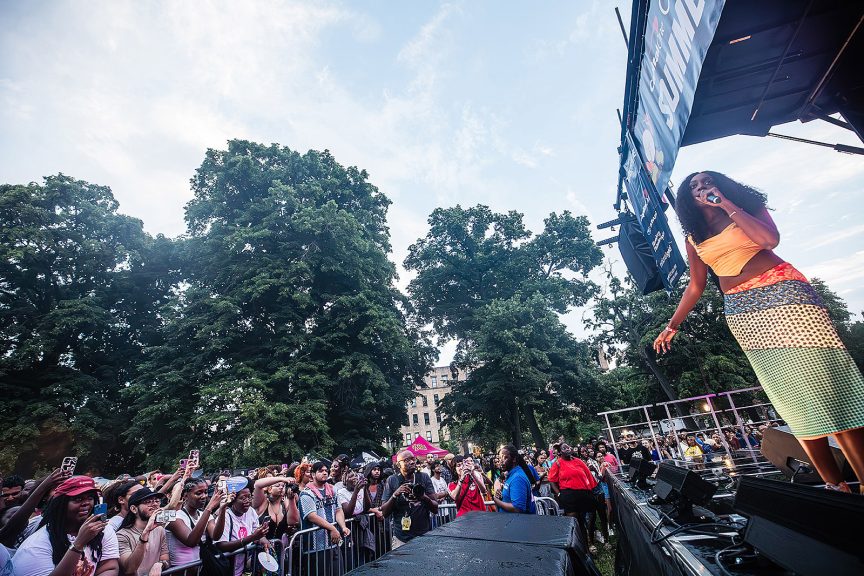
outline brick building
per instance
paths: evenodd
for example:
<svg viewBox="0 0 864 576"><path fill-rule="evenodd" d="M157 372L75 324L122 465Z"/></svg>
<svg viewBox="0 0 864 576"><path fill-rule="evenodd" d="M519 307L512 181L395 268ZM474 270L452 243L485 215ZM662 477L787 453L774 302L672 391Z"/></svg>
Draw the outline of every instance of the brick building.
<svg viewBox="0 0 864 576"><path fill-rule="evenodd" d="M441 423L445 416L438 410L439 402L452 390L451 386L454 380L464 380L465 374L454 367L446 366L434 367L431 372L424 377L425 387L416 387L417 396L407 405L408 424L401 427L401 441L397 444L401 447L410 445L415 438L421 437L438 446L442 440L450 440L448 431Z"/></svg>

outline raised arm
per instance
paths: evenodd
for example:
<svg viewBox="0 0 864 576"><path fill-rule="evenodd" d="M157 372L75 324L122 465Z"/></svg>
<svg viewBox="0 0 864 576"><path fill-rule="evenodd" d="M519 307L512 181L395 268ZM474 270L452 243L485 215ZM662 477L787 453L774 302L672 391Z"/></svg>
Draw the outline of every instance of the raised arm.
<svg viewBox="0 0 864 576"><path fill-rule="evenodd" d="M689 240L685 242L690 270L690 279L677 308L667 326L654 341L654 348L656 353L666 353L671 347L671 340L677 332L679 326L700 299L706 287L708 267L699 257Z"/></svg>

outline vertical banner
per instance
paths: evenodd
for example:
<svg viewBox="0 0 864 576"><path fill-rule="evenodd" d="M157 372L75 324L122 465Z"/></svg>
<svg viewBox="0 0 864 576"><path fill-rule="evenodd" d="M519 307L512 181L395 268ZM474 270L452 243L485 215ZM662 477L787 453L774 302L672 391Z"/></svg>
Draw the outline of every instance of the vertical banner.
<svg viewBox="0 0 864 576"><path fill-rule="evenodd" d="M634 139L654 186L662 193L667 187L684 132L688 122L704 58L713 39L725 0L650 0L644 39L644 50L639 71L638 106L632 130Z"/></svg>
<svg viewBox="0 0 864 576"><path fill-rule="evenodd" d="M668 222L663 212L665 206L641 158L631 135L628 130L623 153L626 158L623 168L624 172L624 182L631 205L660 272L662 282L667 291L671 291L687 267L672 234Z"/></svg>

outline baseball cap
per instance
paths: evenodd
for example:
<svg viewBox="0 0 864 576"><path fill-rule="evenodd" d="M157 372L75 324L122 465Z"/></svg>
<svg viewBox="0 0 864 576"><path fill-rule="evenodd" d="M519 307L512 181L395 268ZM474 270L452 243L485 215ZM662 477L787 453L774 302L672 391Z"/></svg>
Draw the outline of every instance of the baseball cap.
<svg viewBox="0 0 864 576"><path fill-rule="evenodd" d="M149 487L145 487L138 490L131 495L128 500L128 505L133 505L137 506L144 501L155 497L159 497L163 504L166 499L166 495L152 491Z"/></svg>
<svg viewBox="0 0 864 576"><path fill-rule="evenodd" d="M98 491L94 481L91 477L85 476L73 476L68 479L58 486L54 492L54 496L68 496L72 497L80 495L90 491Z"/></svg>

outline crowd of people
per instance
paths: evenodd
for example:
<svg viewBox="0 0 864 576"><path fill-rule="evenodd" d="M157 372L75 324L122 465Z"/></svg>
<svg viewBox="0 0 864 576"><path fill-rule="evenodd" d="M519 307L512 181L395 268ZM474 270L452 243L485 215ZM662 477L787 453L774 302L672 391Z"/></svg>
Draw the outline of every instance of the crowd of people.
<svg viewBox="0 0 864 576"><path fill-rule="evenodd" d="M509 444L495 454L430 456L419 458L405 449L390 460L352 461L344 454L327 459L261 467L236 476L225 470L205 477L195 460L185 460L170 474L153 471L136 476L125 474L113 480L74 475L69 469L58 469L44 478L25 481L14 474L3 478L0 516L0 576L111 576L118 575L159 576L164 568L217 561L221 554L242 552L254 545L266 552L275 543L301 542L306 567L314 573L338 574L376 556L382 543L374 534L389 534L386 549L395 548L431 530L437 523L475 511L495 510L504 513L537 513L538 498L554 498L563 514L576 518L590 552L596 554L598 545L608 547L613 508L606 473L616 474L638 451L645 460L673 458L701 462L725 451L760 445L762 427L746 426L743 430L730 428L713 434L680 432L655 439L640 439L629 431L613 446L603 437L572 445L562 440L544 449L520 450ZM236 576L242 575L248 554L239 554L227 560ZM340 551L345 538L356 552L348 559ZM305 530L300 540L291 536Z"/></svg>
<svg viewBox="0 0 864 576"><path fill-rule="evenodd" d="M542 494L566 497L574 479L565 461L574 458L566 444L554 447L552 456L545 450L527 453L505 445L497 454L484 458L448 454L444 459L418 458L410 451L400 451L392 460L372 461L353 466L347 455L339 454L332 459L261 467L236 476L226 470L205 476L194 460L185 460L170 474L152 471L135 476L124 474L112 480L75 474L64 465L45 477L26 481L15 475L4 477L0 516L0 576L111 576L120 575L157 576L170 567L227 562L235 576L248 569L249 548L267 551L276 543L297 543L309 573L339 574L373 557L379 544L372 533L377 524L387 528L376 533L392 534L385 546L389 550L425 533L442 521L474 511L496 510L502 513L537 513L535 499ZM356 551L349 559L340 552L345 538ZM594 486L602 472L595 466L589 473ZM197 566L182 573L197 574ZM299 531L304 531L301 538L291 538Z"/></svg>

